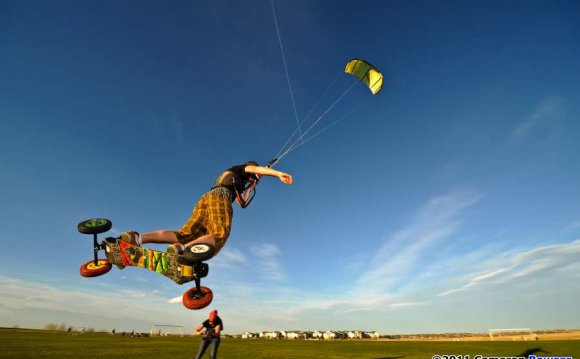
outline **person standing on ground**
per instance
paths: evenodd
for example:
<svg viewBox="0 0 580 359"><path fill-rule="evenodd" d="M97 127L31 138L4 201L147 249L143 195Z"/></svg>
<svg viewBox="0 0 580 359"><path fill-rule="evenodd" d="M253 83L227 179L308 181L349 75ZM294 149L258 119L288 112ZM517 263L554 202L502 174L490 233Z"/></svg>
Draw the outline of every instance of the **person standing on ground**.
<svg viewBox="0 0 580 359"><path fill-rule="evenodd" d="M220 344L220 334L223 329L223 323L221 319L218 315L217 310L212 310L209 314L208 319L201 323L194 331L194 335L204 335L198 352L194 359L201 359L210 344L212 345L210 353L210 359L217 359L217 354L218 348Z"/></svg>

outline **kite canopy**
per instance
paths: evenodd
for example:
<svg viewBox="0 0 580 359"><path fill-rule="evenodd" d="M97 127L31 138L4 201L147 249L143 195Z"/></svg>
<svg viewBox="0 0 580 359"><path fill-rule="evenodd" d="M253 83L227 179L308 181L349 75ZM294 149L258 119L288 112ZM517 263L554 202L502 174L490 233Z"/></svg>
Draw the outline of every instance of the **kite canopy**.
<svg viewBox="0 0 580 359"><path fill-rule="evenodd" d="M334 107L344 99L349 99L348 95L352 89L359 86L359 81L353 80L348 88L334 99L330 99L331 103L320 115L312 119L313 121L307 129L303 132L301 127L313 111L325 97L331 88L336 84L336 80L343 75L339 73L335 79L324 92L322 96L301 122L297 119L298 127L290 136L278 153L275 158L268 163L267 167L272 167L292 151L308 142L338 122L352 114L354 110L347 114L342 114L333 122L324 128L310 135L311 130L317 126L327 115ZM381 89L383 84L383 76L377 68L364 60L356 58L347 62L344 68L344 72L355 77L367 87L373 95L377 94ZM367 101L366 96L356 96L361 100ZM291 94L292 103L294 104L294 100ZM287 73L288 85L290 81ZM292 94L291 87L289 92ZM360 103L357 108L361 107Z"/></svg>
<svg viewBox="0 0 580 359"><path fill-rule="evenodd" d="M367 62L361 59L351 59L345 66L344 72L352 75L356 77L361 80L364 84L368 86L373 95L379 92L383 84L383 76L378 69L373 66Z"/></svg>

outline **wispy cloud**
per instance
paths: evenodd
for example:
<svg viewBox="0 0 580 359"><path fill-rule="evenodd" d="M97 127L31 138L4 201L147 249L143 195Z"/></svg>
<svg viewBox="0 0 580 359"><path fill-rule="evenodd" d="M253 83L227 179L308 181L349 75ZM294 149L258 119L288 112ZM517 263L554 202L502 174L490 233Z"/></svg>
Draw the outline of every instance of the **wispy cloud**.
<svg viewBox="0 0 580 359"><path fill-rule="evenodd" d="M51 321L55 322L82 323L86 326L92 326L96 329L117 327L129 330L133 328L124 323L143 328L150 326L149 319L143 317L143 313L147 313L150 317L165 318L171 322L192 325L182 315L184 308L164 305L166 301L167 290L152 289L147 291L126 289L120 286L105 284L96 279L80 279L78 283L57 286L37 280L26 280L5 276L0 276L0 288L2 288L2 300L0 307L4 325L6 320L12 320L15 324L41 327ZM180 292L181 288L176 287L171 292ZM32 316L28 313L38 313Z"/></svg>
<svg viewBox="0 0 580 359"><path fill-rule="evenodd" d="M464 285L462 287L448 290L439 294L440 297L447 296L457 292L466 291L470 288L472 288L476 286L480 283L493 280L495 278L499 277L509 271L505 268L501 268L494 271L487 273L477 275Z"/></svg>
<svg viewBox="0 0 580 359"><path fill-rule="evenodd" d="M478 273L471 274L471 278L460 287L447 290L438 294L442 298L456 293L479 289L485 285L500 285L517 280L530 279L535 279L546 275L557 270L561 270L573 265L580 263L580 239L572 242L535 248L520 252L515 252L499 256L481 265L486 268Z"/></svg>
<svg viewBox="0 0 580 359"><path fill-rule="evenodd" d="M346 293L330 295L322 295L314 293L307 295L303 293L297 292L280 309L279 316L286 320L298 320L313 314L319 315L323 314L327 316L341 316L364 312L394 312L406 308L425 305L425 302L413 301L409 301L399 297L386 294L381 296L367 297L360 297L356 296L352 293Z"/></svg>
<svg viewBox="0 0 580 359"><path fill-rule="evenodd" d="M411 272L416 269L418 264L422 262L429 253L430 249L442 240L455 234L460 226L460 217L464 210L478 202L481 196L473 191L461 191L436 197L428 201L416 214L409 225L397 232L378 249L368 270L360 276L356 287L368 295L387 292L400 282L406 281Z"/></svg>
<svg viewBox="0 0 580 359"><path fill-rule="evenodd" d="M539 104L533 111L529 117L520 123L512 133L511 138L511 143L515 144L525 140L528 138L541 127L559 118L562 108L562 102L560 98L556 97L550 97Z"/></svg>
<svg viewBox="0 0 580 359"><path fill-rule="evenodd" d="M441 241L457 233L461 225L461 218L465 211L480 200L481 195L473 191L463 190L429 199L415 214L408 225L395 233L375 252L366 271L362 271L356 283L347 290L331 295L313 295L303 298L293 298L293 303L289 302L283 312L287 319L302 317L307 313L321 312L349 314L375 311L382 312L386 311L390 312L428 305L429 301L424 298L408 298L395 288L402 283L413 282L417 271L422 271L421 267L429 257L434 246L440 245Z"/></svg>
<svg viewBox="0 0 580 359"><path fill-rule="evenodd" d="M181 304L182 302L182 298L184 297L180 296L176 296L178 297L170 298L167 302L170 304Z"/></svg>
<svg viewBox="0 0 580 359"><path fill-rule="evenodd" d="M577 221L567 226L566 227L564 230L565 233L571 233L580 230L580 220Z"/></svg>
<svg viewBox="0 0 580 359"><path fill-rule="evenodd" d="M240 249L234 247L230 247L226 246L220 253L219 255L212 259L211 263L211 267L217 271L226 270L231 270L241 266L245 266L248 262L248 258L246 254Z"/></svg>
<svg viewBox="0 0 580 359"><path fill-rule="evenodd" d="M393 311L401 309L410 307L423 306L427 304L426 302L393 302L391 303L381 303L380 307L376 305L379 303L372 303L372 305L366 306L352 307L343 311L346 313L351 313L367 311L375 311L379 308L383 310L388 310Z"/></svg>
<svg viewBox="0 0 580 359"><path fill-rule="evenodd" d="M264 278L274 281L282 281L285 279L285 275L279 260L281 253L279 249L276 245L267 243L265 244L256 245L251 248L251 252L258 258L257 266L261 267L261 271Z"/></svg>

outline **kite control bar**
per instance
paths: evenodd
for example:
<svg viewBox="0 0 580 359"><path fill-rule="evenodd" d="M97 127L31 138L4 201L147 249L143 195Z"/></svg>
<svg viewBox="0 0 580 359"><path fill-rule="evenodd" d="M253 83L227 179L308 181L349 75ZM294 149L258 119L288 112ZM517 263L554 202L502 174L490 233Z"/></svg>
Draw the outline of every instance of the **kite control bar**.
<svg viewBox="0 0 580 359"><path fill-rule="evenodd" d="M275 158L274 158L268 162L265 166L266 167L270 167L270 168L274 166L277 162L278 164L279 159L277 157Z"/></svg>

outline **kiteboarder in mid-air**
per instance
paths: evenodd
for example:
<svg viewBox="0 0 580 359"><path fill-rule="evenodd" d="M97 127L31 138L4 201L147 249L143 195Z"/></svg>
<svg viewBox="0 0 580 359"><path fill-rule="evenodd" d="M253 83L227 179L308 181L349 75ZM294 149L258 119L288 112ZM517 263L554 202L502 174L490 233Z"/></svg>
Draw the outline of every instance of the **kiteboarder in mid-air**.
<svg viewBox="0 0 580 359"><path fill-rule="evenodd" d="M261 166L253 161L227 169L219 176L211 190L203 195L196 205L191 216L179 231L163 230L140 234L134 231L125 232L121 234L121 240L137 245L148 243L169 243L168 252L191 255L197 244L208 244L214 247L215 253L219 252L224 245L230 233L233 211L232 204L235 200L244 209L252 199L255 192L255 187L262 176L278 177L285 184L292 184L292 176L286 173L275 170L271 167L281 159L325 130L326 128L314 134L308 134L337 103L341 101L351 90L354 86L355 82L341 95L303 132L298 128L298 138L293 142L289 141L293 139L294 133L281 150L279 155L266 166ZM383 76L378 69L366 61L356 58L347 62L343 71L353 76L359 80L375 95L380 91L383 85Z"/></svg>
<svg viewBox="0 0 580 359"><path fill-rule="evenodd" d="M129 231L121 233L121 239L134 245L141 245L147 243L169 243L168 252L191 255L186 249L194 245L203 243L212 245L215 249L215 255L223 248L230 233L233 213L232 205L235 200L243 209L250 203L255 193L255 187L262 176L277 177L283 183L288 185L292 184L292 176L267 166L260 166L256 161L249 161L241 165L234 166L226 170L219 176L210 190L202 196L195 206L191 216L179 230L161 230L140 234L134 231Z"/></svg>

